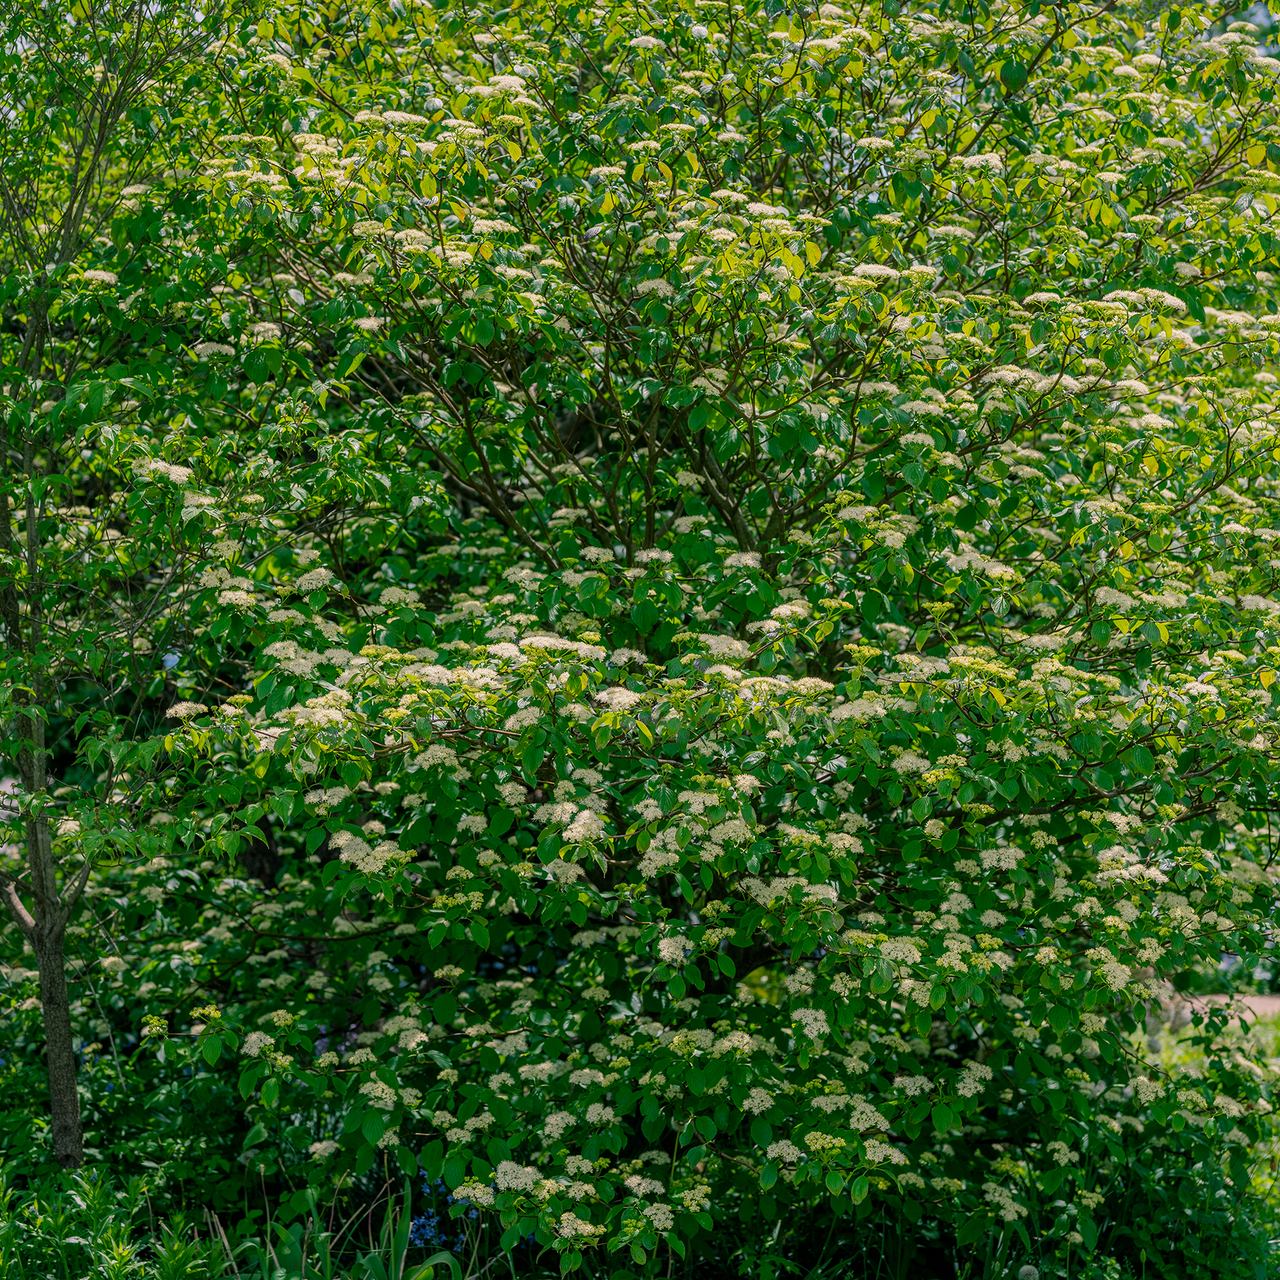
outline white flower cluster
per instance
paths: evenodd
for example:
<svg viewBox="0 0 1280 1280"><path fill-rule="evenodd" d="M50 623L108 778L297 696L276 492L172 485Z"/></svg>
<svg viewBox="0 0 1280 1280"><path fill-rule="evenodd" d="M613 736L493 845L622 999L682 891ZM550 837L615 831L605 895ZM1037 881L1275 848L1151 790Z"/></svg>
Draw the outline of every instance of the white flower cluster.
<svg viewBox="0 0 1280 1280"><path fill-rule="evenodd" d="M814 1041L818 1041L829 1033L829 1027L826 1015L823 1011L810 1008L801 1008L793 1011L792 1016L793 1021L799 1023L805 1036Z"/></svg>
<svg viewBox="0 0 1280 1280"><path fill-rule="evenodd" d="M963 1065L961 1073L955 1084L956 1093L964 1097L971 1097L981 1092L987 1083L993 1079L992 1069L984 1063L968 1060Z"/></svg>
<svg viewBox="0 0 1280 1280"><path fill-rule="evenodd" d="M366 840L343 828L331 836L330 844L336 850L341 861L368 875L379 875L390 863L401 860L404 855L394 840L382 840L375 846L371 846Z"/></svg>

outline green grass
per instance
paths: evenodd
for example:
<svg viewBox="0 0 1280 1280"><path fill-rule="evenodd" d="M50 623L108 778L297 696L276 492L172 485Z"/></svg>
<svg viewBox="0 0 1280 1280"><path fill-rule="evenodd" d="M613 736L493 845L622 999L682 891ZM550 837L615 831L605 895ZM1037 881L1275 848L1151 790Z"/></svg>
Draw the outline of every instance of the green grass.
<svg viewBox="0 0 1280 1280"><path fill-rule="evenodd" d="M165 1221L155 1220L143 1179L133 1177L123 1185L93 1172L78 1172L21 1195L0 1181L0 1280L206 1280L233 1275L241 1280L427 1280L435 1274L461 1280L461 1268L451 1255L441 1252L424 1261L409 1262L410 1214L389 1203L378 1241L365 1250L352 1241L353 1226L332 1233L313 1197L308 1216L288 1226L268 1227L267 1236L232 1243L215 1216L198 1223L179 1211Z"/></svg>

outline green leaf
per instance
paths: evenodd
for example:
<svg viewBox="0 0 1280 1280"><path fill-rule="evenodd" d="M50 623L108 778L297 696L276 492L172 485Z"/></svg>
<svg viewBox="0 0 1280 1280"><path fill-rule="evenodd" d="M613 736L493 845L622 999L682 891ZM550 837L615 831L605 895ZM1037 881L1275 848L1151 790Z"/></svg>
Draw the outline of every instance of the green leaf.
<svg viewBox="0 0 1280 1280"><path fill-rule="evenodd" d="M467 1162L457 1151L451 1151L444 1162L444 1184L451 1192L461 1186L467 1174Z"/></svg>
<svg viewBox="0 0 1280 1280"><path fill-rule="evenodd" d="M270 376L270 371L268 367L265 355L261 348L255 348L246 354L243 363L243 369L246 376L253 383L260 384L266 381Z"/></svg>
<svg viewBox="0 0 1280 1280"><path fill-rule="evenodd" d="M452 1280L462 1280L462 1269L458 1261L449 1252L439 1251L423 1262L418 1270L406 1274L406 1280L430 1280L434 1268L438 1266L447 1266Z"/></svg>
<svg viewBox="0 0 1280 1280"><path fill-rule="evenodd" d="M356 372L368 352L361 350L344 352L339 359L336 373L339 380L343 379Z"/></svg>
<svg viewBox="0 0 1280 1280"><path fill-rule="evenodd" d="M1025 64L1016 60L1008 60L1001 65L999 78L1002 84L1010 93L1015 93L1022 89L1028 80L1028 72Z"/></svg>
<svg viewBox="0 0 1280 1280"><path fill-rule="evenodd" d="M295 1150L305 1151L312 1141L312 1131L304 1125L293 1125L286 1129L285 1134L286 1139Z"/></svg>
<svg viewBox="0 0 1280 1280"><path fill-rule="evenodd" d="M439 1139L435 1139L428 1143L420 1154L419 1161L423 1172L433 1181L440 1179L442 1175L444 1157L443 1150L443 1142Z"/></svg>
<svg viewBox="0 0 1280 1280"><path fill-rule="evenodd" d="M370 1111L365 1113L361 1125L361 1133L367 1143L376 1144L385 1132L385 1124L383 1115L377 1112Z"/></svg>
<svg viewBox="0 0 1280 1280"><path fill-rule="evenodd" d="M954 1123L955 1117L950 1107L943 1103L936 1103L932 1109L932 1121L934 1129L939 1133L944 1134L950 1131Z"/></svg>

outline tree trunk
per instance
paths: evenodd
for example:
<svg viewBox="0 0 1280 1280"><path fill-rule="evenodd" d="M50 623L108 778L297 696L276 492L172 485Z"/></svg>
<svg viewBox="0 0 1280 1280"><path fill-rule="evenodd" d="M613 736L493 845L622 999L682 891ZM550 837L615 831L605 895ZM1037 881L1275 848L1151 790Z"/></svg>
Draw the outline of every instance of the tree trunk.
<svg viewBox="0 0 1280 1280"><path fill-rule="evenodd" d="M57 920L41 920L36 923L32 943L36 955L45 1039L54 1155L58 1165L67 1169L78 1167L83 1161L83 1134L77 1082L77 1063L75 1057L63 949L63 928Z"/></svg>
<svg viewBox="0 0 1280 1280"><path fill-rule="evenodd" d="M66 924L85 881L80 875L59 894L49 818L39 811L26 816L28 867L34 894L33 909L26 921L18 920L36 956L48 1070L52 1132L55 1158L63 1168L76 1168L83 1162L83 1138L64 952ZM33 733L32 751L24 752L21 762L32 795L44 799L47 781L47 763L42 722L34 717L19 717Z"/></svg>
<svg viewBox="0 0 1280 1280"><path fill-rule="evenodd" d="M67 922L87 879L88 862L68 887L65 903L56 890L56 871L48 819L41 814L28 814L25 820L30 883L0 871L0 896L36 955L50 1094L51 1123L55 1158L63 1168L75 1168L83 1162L83 1137L63 943ZM30 911L23 902L19 891L29 892L33 900Z"/></svg>
<svg viewBox="0 0 1280 1280"><path fill-rule="evenodd" d="M26 557L28 578L27 624L24 629L10 589L0 604L11 651L26 652L31 661L27 674L31 712L14 717L19 736L18 765L27 811L25 817L27 864L32 906L29 912L23 907L16 883L4 885L8 907L36 954L50 1093L51 1124L55 1158L62 1168L76 1168L83 1162L83 1137L64 954L65 927L87 882L90 866L87 856L76 876L66 879L60 891L48 811L49 760L44 709L49 687L38 656L43 637L43 607L38 512L30 484L37 472L36 440L29 434L24 442ZM13 541L9 523L8 494L0 503L0 519L4 526L2 541L12 554ZM38 334L33 357L38 370L44 321L42 310L27 335Z"/></svg>

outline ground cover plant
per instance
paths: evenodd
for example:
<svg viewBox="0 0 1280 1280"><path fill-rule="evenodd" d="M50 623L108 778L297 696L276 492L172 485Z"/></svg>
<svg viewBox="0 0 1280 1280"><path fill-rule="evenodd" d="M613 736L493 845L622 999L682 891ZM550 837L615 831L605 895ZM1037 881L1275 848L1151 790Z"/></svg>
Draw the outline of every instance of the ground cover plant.
<svg viewBox="0 0 1280 1280"><path fill-rule="evenodd" d="M1280 540L1276 220L1280 127L1268 30L1201 5L414 4L215 8L82 1L68 15L23 2L4 14L0 156L4 312L0 537L7 1001L0 1150L25 1214L87 1198L79 1167L146 1188L151 1247L119 1264L216 1269L248 1256L304 1275L322 1221L343 1269L435 1264L463 1274L1120 1276L1265 1276L1274 1232L1253 1175L1271 1137L1272 1060L1215 1005L1196 1012L1180 1058L1143 1040L1164 1002L1209 972L1267 973L1272 945ZM136 1190L101 1219L125 1242L143 1230Z"/></svg>

